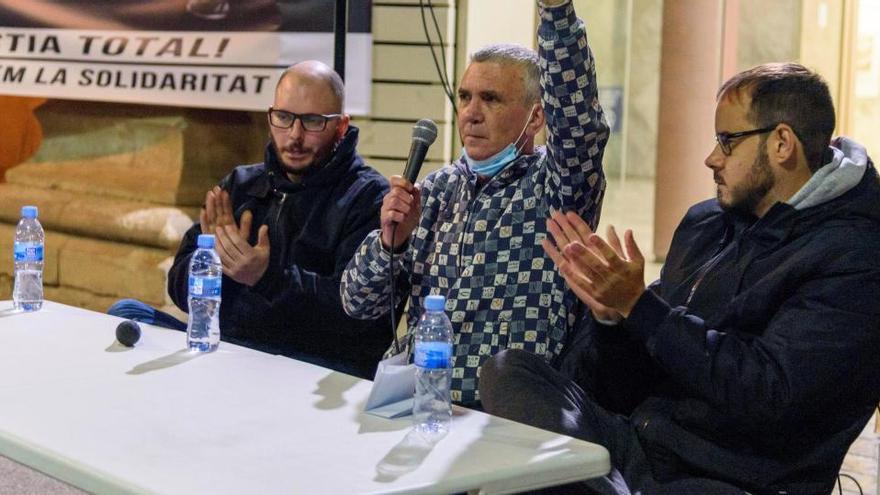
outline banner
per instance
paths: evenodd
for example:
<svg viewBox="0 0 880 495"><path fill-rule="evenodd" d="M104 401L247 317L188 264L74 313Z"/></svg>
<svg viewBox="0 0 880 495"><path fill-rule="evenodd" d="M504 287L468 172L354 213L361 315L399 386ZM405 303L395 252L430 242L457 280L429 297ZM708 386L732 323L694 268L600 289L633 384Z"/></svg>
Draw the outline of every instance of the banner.
<svg viewBox="0 0 880 495"><path fill-rule="evenodd" d="M313 58L333 67L334 45L333 25L335 0L29 0L0 0L0 94L241 110L264 111L272 104L275 84L283 69L296 62ZM372 38L370 32L370 0L349 0L349 30L346 40L346 111L355 114L369 114L370 98Z"/></svg>

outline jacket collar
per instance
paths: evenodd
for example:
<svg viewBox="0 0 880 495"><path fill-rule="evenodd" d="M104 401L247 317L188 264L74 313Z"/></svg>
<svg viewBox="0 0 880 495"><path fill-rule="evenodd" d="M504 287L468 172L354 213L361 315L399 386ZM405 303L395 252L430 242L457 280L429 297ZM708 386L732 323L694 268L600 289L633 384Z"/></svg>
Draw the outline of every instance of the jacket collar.
<svg viewBox="0 0 880 495"><path fill-rule="evenodd" d="M536 148L535 153L531 154L521 154L512 162L485 183L484 190L501 188L513 182L525 174L530 167L547 155L541 151L544 147ZM461 157L452 164L459 172L467 177L469 182L473 184L477 183L477 174L474 173L462 157Z"/></svg>
<svg viewBox="0 0 880 495"><path fill-rule="evenodd" d="M312 167L304 174L301 182L293 184L282 169L280 161L271 140L267 143L264 153L264 162L268 172L253 183L247 192L250 196L259 197L265 197L274 191L287 192L293 192L315 188L322 188L335 184L344 177L346 173L357 166L356 153L356 148L358 141L359 129L351 124L342 140L326 162Z"/></svg>
<svg viewBox="0 0 880 495"><path fill-rule="evenodd" d="M880 185L877 173L869 158L859 182L844 193L823 203L803 209L797 209L790 204L778 202L760 219L753 216L735 212L724 212L725 220L728 225L728 233L725 237L747 235L753 240L771 247L798 233L815 228L832 216L853 215L871 218L880 224Z"/></svg>

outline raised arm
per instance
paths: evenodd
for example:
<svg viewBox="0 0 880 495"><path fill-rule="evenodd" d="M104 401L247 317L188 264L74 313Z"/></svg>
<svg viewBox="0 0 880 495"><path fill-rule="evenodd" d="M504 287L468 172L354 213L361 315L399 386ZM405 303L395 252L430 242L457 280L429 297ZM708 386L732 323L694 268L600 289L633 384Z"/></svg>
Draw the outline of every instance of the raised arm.
<svg viewBox="0 0 880 495"><path fill-rule="evenodd" d="M588 44L584 24L576 15L570 0L539 1L541 21L538 31L539 61L541 68L542 102L548 127L548 176L545 190L550 206L558 210L575 210L595 228L605 188L605 181L602 165L604 149L608 139L609 131L598 97L594 59Z"/></svg>

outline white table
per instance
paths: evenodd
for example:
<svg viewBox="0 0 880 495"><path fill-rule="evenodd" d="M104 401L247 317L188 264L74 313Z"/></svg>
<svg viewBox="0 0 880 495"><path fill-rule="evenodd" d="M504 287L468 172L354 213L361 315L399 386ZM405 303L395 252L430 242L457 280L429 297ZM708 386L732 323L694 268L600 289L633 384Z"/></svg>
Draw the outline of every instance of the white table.
<svg viewBox="0 0 880 495"><path fill-rule="evenodd" d="M457 409L450 435L432 447L410 432L411 419L386 420L361 412L372 383L326 369L224 343L216 353L198 356L185 351L185 334L142 324L143 337L134 348L124 348L114 340L118 318L50 302L36 313L15 313L9 300L0 302L0 454L83 489L99 493L170 493L191 494L252 493L445 493L478 490L488 493L505 493L601 476L609 470L608 452L600 446L465 409Z"/></svg>

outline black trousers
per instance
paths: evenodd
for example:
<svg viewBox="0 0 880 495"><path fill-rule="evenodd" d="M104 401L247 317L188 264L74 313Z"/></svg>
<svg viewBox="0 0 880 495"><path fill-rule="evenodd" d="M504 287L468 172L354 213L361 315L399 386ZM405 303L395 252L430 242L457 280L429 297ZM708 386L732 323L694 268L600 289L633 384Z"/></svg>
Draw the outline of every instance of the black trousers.
<svg viewBox="0 0 880 495"><path fill-rule="evenodd" d="M646 456L637 437L635 429L628 417L612 413L600 407L590 395L570 379L552 368L539 356L519 350L506 350L493 357L483 365L480 374L480 395L483 407L488 413L602 445L609 451L612 470L607 476L582 483L549 489L541 493L582 493L607 495L652 494L672 494L742 495L745 491L719 481L699 478L680 480L669 483L658 483L652 476Z"/></svg>

